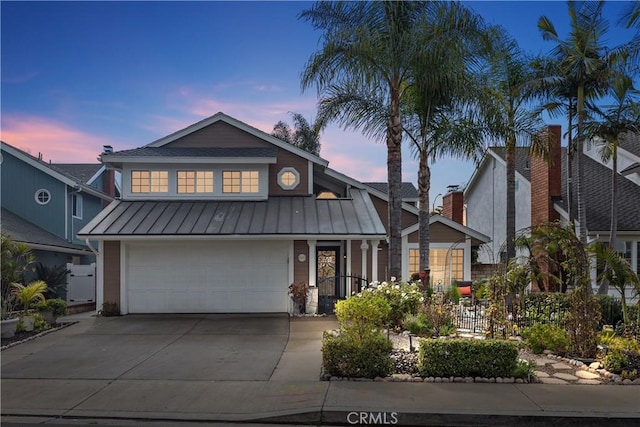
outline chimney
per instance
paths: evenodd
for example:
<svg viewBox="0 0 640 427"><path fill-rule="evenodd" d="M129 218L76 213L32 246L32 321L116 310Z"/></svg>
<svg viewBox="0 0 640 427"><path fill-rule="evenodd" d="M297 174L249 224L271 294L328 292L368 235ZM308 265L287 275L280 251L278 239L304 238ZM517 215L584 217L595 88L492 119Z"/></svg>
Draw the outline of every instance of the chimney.
<svg viewBox="0 0 640 427"><path fill-rule="evenodd" d="M103 192L112 197L115 198L116 194L115 187L115 169L107 168L103 174ZM110 145L103 145L103 154L108 154L113 153L113 147ZM107 206L109 202L105 201L103 203L103 207Z"/></svg>
<svg viewBox="0 0 640 427"><path fill-rule="evenodd" d="M464 201L463 192L457 188L457 186L451 189L443 198L443 216L456 222L463 225L463 221Z"/></svg>
<svg viewBox="0 0 640 427"><path fill-rule="evenodd" d="M551 138L549 148L549 161L547 162L540 157L531 155L530 168L531 196L531 225L534 226L542 223L555 221L559 219L559 214L554 210L553 205L554 201L561 196L561 125L550 125L547 130L548 134Z"/></svg>

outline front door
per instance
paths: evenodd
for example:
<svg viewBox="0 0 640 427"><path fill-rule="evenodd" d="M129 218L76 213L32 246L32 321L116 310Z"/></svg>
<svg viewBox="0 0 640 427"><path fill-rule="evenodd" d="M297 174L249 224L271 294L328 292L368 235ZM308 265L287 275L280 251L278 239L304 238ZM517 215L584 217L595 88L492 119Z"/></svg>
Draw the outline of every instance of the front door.
<svg viewBox="0 0 640 427"><path fill-rule="evenodd" d="M335 304L338 299L344 298L344 295L341 295L340 278L340 246L332 246L330 247L317 247L316 255L317 265L318 301L318 313L333 314Z"/></svg>

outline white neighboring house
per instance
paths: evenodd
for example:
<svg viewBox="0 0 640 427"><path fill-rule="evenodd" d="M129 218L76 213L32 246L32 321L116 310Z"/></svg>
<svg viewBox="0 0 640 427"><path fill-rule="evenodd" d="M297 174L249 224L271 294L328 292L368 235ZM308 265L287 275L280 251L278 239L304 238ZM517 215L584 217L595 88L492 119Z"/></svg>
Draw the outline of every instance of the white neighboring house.
<svg viewBox="0 0 640 427"><path fill-rule="evenodd" d="M529 147L518 147L516 155L516 231L541 222L558 220L568 224L567 197L566 149L558 147L549 155L554 160L549 165L529 155ZM491 238L490 242L479 251L478 258L479 263L494 263L500 260L506 238L506 170L505 151L503 147L492 147L487 150L464 190L467 226ZM618 217L617 248L629 261L635 271L640 273L640 134L629 135L620 143L618 151ZM586 227L589 241L608 241L610 232L611 181L611 162L605 163L600 159L598 145L592 142L585 145L583 157L585 175L584 188L587 220ZM560 126L551 126L552 131L560 136ZM595 269L591 274L595 285ZM611 290L613 296L617 291Z"/></svg>

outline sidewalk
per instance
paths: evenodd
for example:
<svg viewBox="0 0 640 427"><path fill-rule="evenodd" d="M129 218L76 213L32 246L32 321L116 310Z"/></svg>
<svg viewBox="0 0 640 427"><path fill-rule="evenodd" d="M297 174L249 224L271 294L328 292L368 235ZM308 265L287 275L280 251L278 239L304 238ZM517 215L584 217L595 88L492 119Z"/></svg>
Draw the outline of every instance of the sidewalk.
<svg viewBox="0 0 640 427"><path fill-rule="evenodd" d="M546 425L597 426L640 425L640 387L604 385L417 383L354 381L318 382L321 355L319 338L323 330L331 328L329 319L291 319L289 340L282 356L269 381L136 380L2 379L2 421L19 423L48 421L64 422L56 418L100 420L100 424L135 422L145 420L169 422L225 422L332 425L378 424L417 426L430 425ZM56 339L85 330L96 319L89 316L72 318L80 323L37 340L44 348ZM10 358L25 357L26 350L6 352Z"/></svg>

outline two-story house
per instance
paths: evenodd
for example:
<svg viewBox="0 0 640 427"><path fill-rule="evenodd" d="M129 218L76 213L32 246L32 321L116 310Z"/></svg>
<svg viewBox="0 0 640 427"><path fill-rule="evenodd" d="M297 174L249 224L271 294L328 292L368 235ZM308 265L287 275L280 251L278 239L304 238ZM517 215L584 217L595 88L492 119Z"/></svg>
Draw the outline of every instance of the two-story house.
<svg viewBox="0 0 640 427"><path fill-rule="evenodd" d="M95 256L84 240L76 238L76 233L101 211L104 206L113 200L112 174L101 164L53 164L42 161L41 155L35 157L2 141L1 146L0 179L1 183L1 223L2 233L9 235L16 241L25 243L32 250L38 262L50 267L73 265L89 265L95 262Z"/></svg>
<svg viewBox="0 0 640 427"><path fill-rule="evenodd" d="M567 172L566 149L557 144L550 153L550 163L529 154L529 147L518 147L516 154L516 230L520 230L542 222L557 220L565 224L569 223L567 200ZM464 201L468 226L490 237L492 241L479 251L478 260L483 263L495 263L500 261L506 238L506 164L504 147L490 147L487 151L464 189ZM630 262L636 272L640 271L640 135L632 134L626 136L619 145L618 156L618 230L617 235L618 249ZM610 232L612 167L611 162L605 163L600 159L598 143L588 142L581 156L585 171L583 187L587 219L586 228L589 241L608 241ZM561 131L559 125L549 126L559 142ZM595 284L595 270L593 277Z"/></svg>
<svg viewBox="0 0 640 427"><path fill-rule="evenodd" d="M123 313L254 312L289 312L292 308L287 286L294 282L307 282L312 290L307 312L332 312L334 301L355 291L363 278L370 281L387 279L387 193L373 188L328 167L328 161L298 148L222 113L217 114L138 149L103 153L100 158L107 168L121 171L122 195L79 232L80 237L98 241L98 306L104 302L116 302ZM460 266L456 271L463 279L470 274L471 247L485 242L487 237L442 217L433 220L433 243L461 249ZM407 278L417 267L417 207L404 203L402 216L404 246L402 272Z"/></svg>

